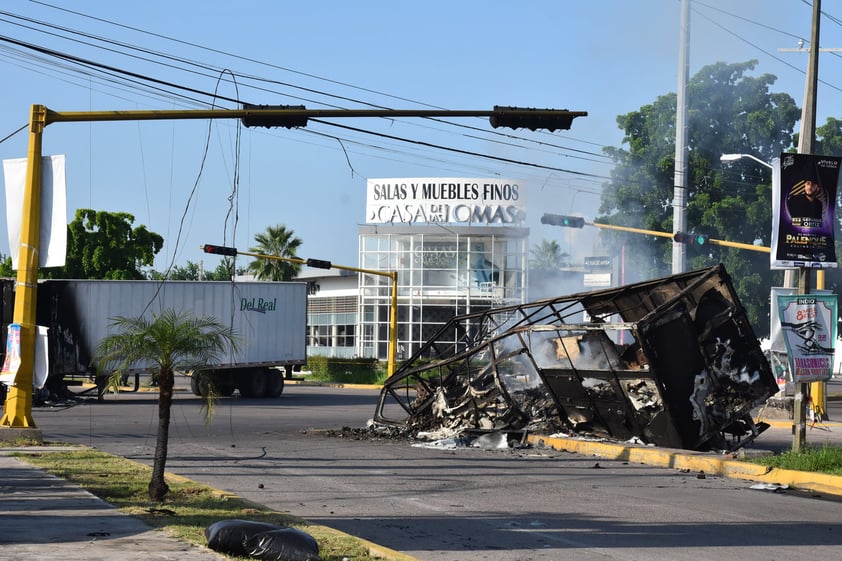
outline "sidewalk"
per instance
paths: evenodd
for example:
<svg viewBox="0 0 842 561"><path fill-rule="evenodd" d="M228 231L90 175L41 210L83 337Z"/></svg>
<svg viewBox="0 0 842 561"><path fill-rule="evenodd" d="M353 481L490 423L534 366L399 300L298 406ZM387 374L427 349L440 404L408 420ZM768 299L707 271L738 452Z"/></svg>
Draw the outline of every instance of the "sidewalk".
<svg viewBox="0 0 842 561"><path fill-rule="evenodd" d="M23 559L37 559L45 561L70 561L74 560L97 561L219 561L228 559L205 547L196 547L166 535L163 531L152 529L140 520L123 513L84 490L9 455L14 449L1 449L0 457L0 561L19 561ZM44 451L45 447L39 447L38 451Z"/></svg>

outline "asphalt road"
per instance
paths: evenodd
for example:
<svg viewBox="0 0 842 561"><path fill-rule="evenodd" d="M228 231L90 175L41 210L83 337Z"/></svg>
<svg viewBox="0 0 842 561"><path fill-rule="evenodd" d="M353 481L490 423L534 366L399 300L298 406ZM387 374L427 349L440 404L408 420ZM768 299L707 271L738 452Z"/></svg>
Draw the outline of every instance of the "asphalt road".
<svg viewBox="0 0 842 561"><path fill-rule="evenodd" d="M357 438L343 427L363 428L374 411L378 391L289 386L281 398L268 400L224 399L217 407L211 424L204 424L198 398L180 394L173 409L167 470L261 503L358 536L427 561L634 560L666 561L739 559L745 561L765 561L801 558L842 559L842 501L795 491L776 492L750 489L750 482L535 449L421 448L404 441ZM150 464L154 450L157 409L155 394L122 394L103 403L83 403L73 407L35 408L33 415L46 440L84 444Z"/></svg>

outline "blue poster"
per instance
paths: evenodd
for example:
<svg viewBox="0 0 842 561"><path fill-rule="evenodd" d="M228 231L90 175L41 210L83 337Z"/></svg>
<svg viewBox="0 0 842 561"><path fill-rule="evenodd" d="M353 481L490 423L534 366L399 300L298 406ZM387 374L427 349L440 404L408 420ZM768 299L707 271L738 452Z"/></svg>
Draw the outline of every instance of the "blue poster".
<svg viewBox="0 0 842 561"><path fill-rule="evenodd" d="M833 372L833 367L837 326L837 298L835 294L796 294L794 295L777 295L777 302L782 333L786 346L793 383L803 383L828 380Z"/></svg>
<svg viewBox="0 0 842 561"><path fill-rule="evenodd" d="M0 382L10 386L14 385L18 371L19 371L21 362L21 325L16 323L11 323L8 326L6 351L0 375Z"/></svg>

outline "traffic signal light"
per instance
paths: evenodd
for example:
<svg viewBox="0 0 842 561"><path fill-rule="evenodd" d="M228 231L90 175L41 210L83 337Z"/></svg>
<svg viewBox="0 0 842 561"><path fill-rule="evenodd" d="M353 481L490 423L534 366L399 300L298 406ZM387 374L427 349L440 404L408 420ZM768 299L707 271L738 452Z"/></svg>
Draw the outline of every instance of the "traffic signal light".
<svg viewBox="0 0 842 561"><path fill-rule="evenodd" d="M296 114L286 115L263 115L258 112L252 114L248 114L241 119L242 124L247 127L256 127L260 126L268 128L275 127L284 127L288 128L303 127L307 125L308 119L307 115ZM243 110L295 110L306 111L305 105L254 105L243 103Z"/></svg>
<svg viewBox="0 0 842 561"><path fill-rule="evenodd" d="M227 256L236 256L238 252L237 248L210 244L206 244L201 247L205 253L215 254Z"/></svg>
<svg viewBox="0 0 842 561"><path fill-rule="evenodd" d="M502 106L494 106L493 113L489 118L491 126L495 128L504 127L515 129L522 128L527 128L534 131L540 129L544 129L552 132L558 129L569 130L573 119L579 116L586 116L587 112L573 112L566 110L507 107Z"/></svg>
<svg viewBox="0 0 842 561"><path fill-rule="evenodd" d="M306 259L306 265L309 267L324 269L332 269L332 263L326 260L312 259Z"/></svg>
<svg viewBox="0 0 842 561"><path fill-rule="evenodd" d="M692 244L700 246L706 245L709 241L709 237L703 234L687 233L678 231L673 236L674 242L679 243Z"/></svg>
<svg viewBox="0 0 842 561"><path fill-rule="evenodd" d="M585 221L583 217L551 214L544 214L541 219L541 223L545 224L575 228L583 228Z"/></svg>

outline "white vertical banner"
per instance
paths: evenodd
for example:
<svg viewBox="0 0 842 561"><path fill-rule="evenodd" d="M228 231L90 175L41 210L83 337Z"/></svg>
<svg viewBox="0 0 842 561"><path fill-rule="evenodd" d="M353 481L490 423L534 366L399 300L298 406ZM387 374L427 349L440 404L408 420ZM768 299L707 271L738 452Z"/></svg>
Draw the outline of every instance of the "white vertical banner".
<svg viewBox="0 0 842 561"><path fill-rule="evenodd" d="M777 295L777 301L782 331L789 359L789 366L793 382L802 383L827 380L832 376L837 328L837 294L794 294L792 295Z"/></svg>
<svg viewBox="0 0 842 561"><path fill-rule="evenodd" d="M42 157L40 238L39 257L39 267L60 267L65 265L67 240L67 226L65 160L64 155ZM26 183L27 158L3 160L3 167L5 179L6 215L9 244L13 268L17 270L21 236L24 194Z"/></svg>
<svg viewBox="0 0 842 561"><path fill-rule="evenodd" d="M44 388L49 372L49 362L48 327L44 326L36 325L34 362L33 369L33 387L39 389Z"/></svg>

